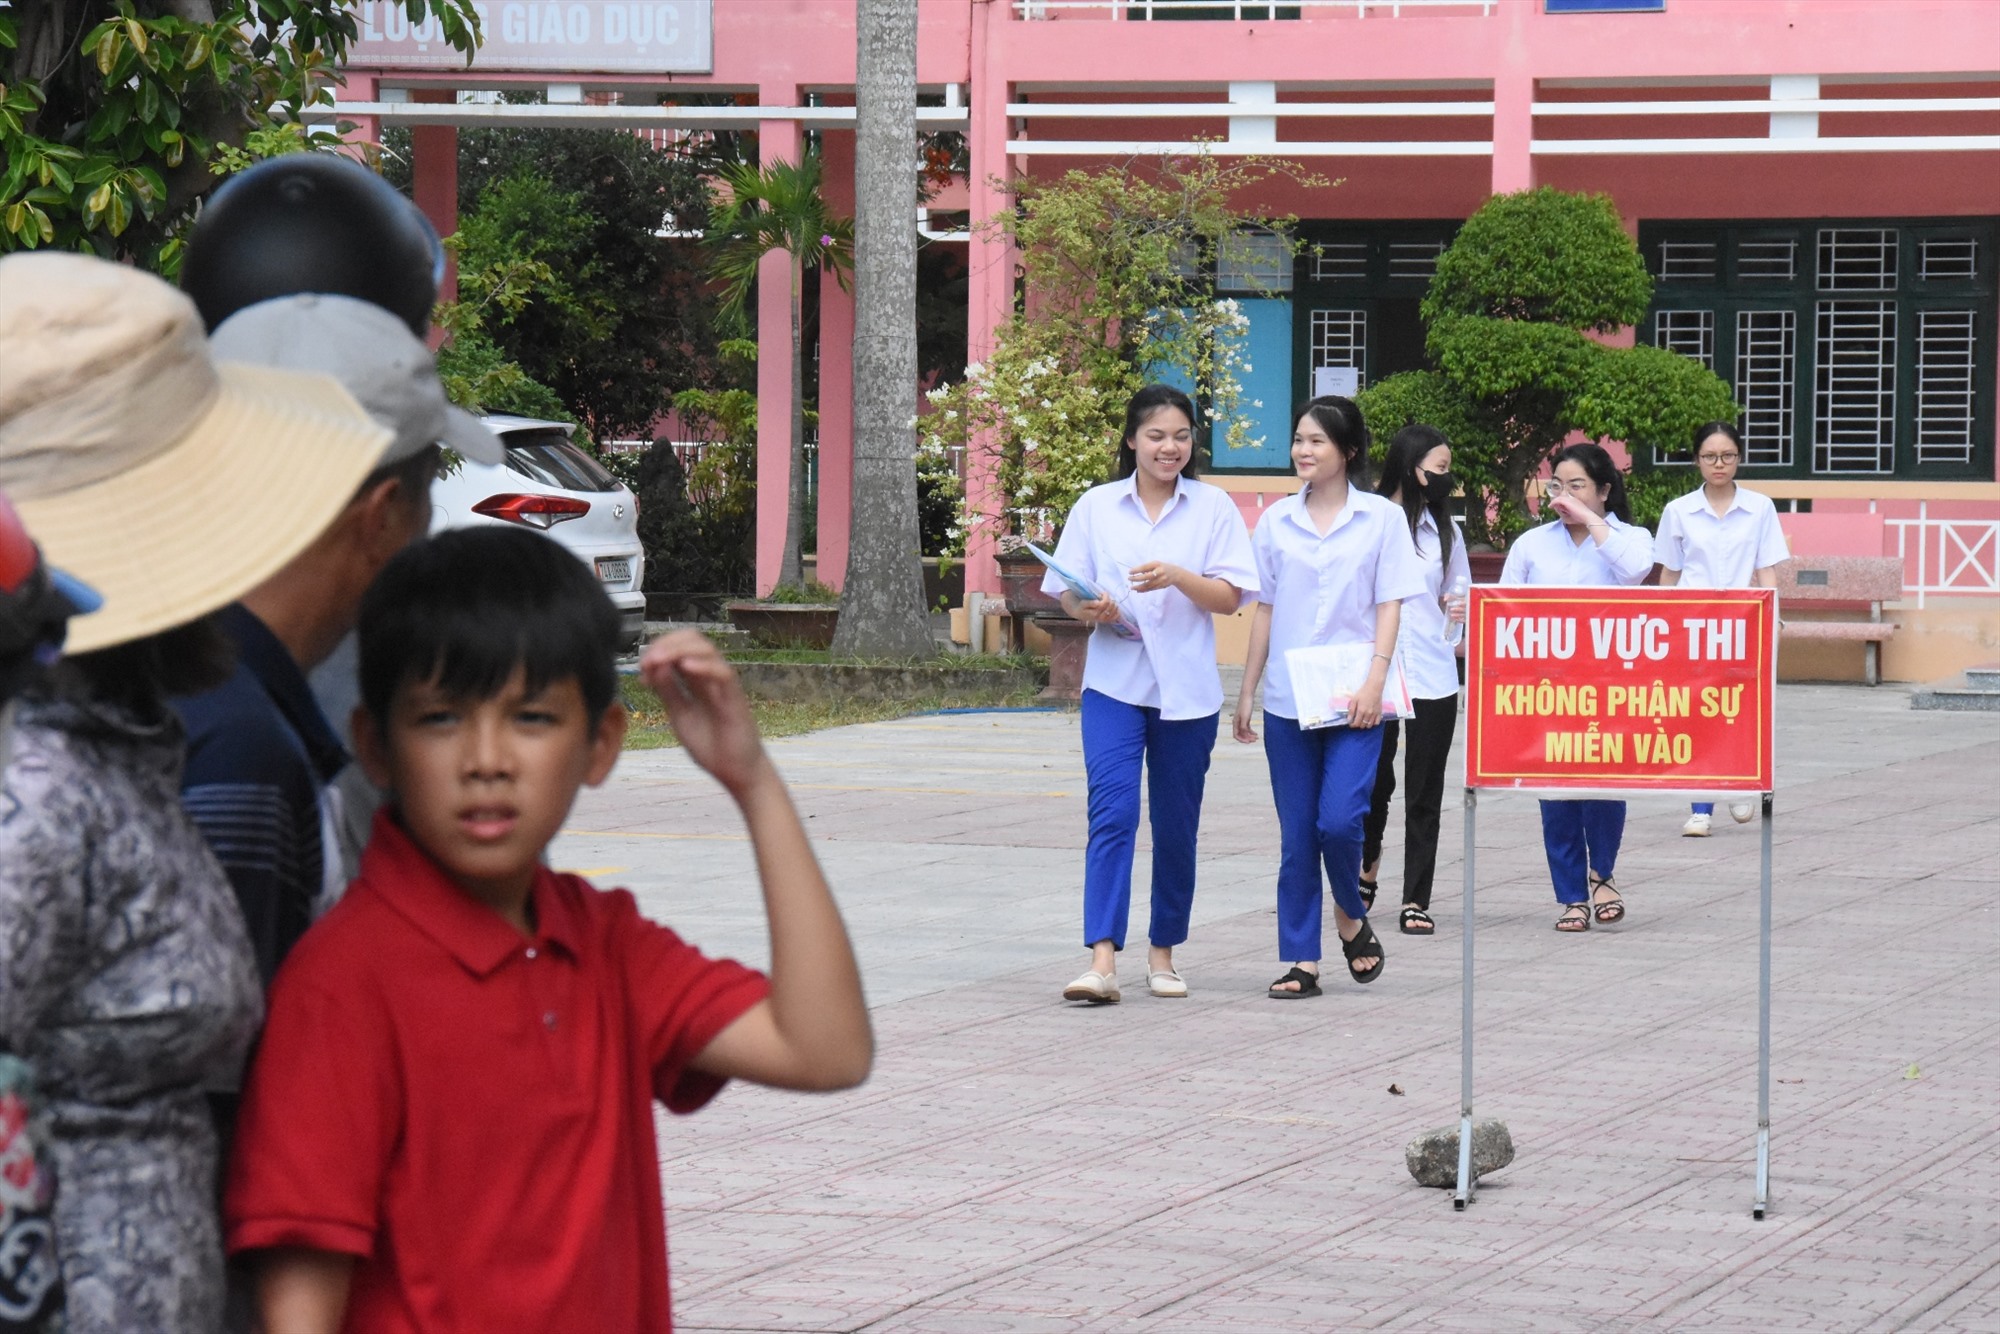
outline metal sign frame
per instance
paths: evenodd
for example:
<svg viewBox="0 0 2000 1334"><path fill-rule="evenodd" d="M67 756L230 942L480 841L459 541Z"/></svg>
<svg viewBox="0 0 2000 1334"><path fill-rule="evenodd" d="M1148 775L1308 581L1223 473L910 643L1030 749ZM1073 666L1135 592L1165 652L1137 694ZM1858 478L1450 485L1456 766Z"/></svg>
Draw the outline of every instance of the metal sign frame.
<svg viewBox="0 0 2000 1334"><path fill-rule="evenodd" d="M1475 902L1478 798L1482 788L1471 783L1471 754L1468 748L1466 782L1463 790L1464 848L1461 1008L1461 1101L1454 1211L1464 1211L1476 1195L1476 1177L1473 1170ZM1772 836L1775 781L1775 736L1770 741L1772 758L1771 787L1759 793L1760 836L1757 1118L1752 1218L1763 1220L1769 1203L1770 1127L1772 879L1773 873ZM1775 732L1776 641L1774 609L1771 619L1770 648L1765 667L1771 709L1764 712L1762 726ZM1607 785L1601 792L1620 799L1636 794L1690 796L1697 799L1715 792ZM1597 794L1576 788L1491 785L1496 790L1532 795L1547 792L1558 799L1572 800ZM1468 635L1478 625L1477 608L1485 589L1474 587L1468 613ZM1467 661L1468 688L1476 690L1479 678ZM1750 592L1775 597L1771 590L1704 590L1710 592Z"/></svg>

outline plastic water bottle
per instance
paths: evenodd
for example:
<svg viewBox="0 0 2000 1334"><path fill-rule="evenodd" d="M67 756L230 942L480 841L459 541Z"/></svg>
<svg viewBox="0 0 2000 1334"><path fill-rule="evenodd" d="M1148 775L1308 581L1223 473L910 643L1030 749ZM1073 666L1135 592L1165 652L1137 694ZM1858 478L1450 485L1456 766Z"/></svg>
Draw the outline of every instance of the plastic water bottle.
<svg viewBox="0 0 2000 1334"><path fill-rule="evenodd" d="M1450 610L1462 604L1468 596L1468 580L1461 576L1454 580L1449 591L1447 602L1447 619L1444 637L1446 643L1455 647L1463 638L1465 628L1463 623L1451 621L1449 614Z"/></svg>

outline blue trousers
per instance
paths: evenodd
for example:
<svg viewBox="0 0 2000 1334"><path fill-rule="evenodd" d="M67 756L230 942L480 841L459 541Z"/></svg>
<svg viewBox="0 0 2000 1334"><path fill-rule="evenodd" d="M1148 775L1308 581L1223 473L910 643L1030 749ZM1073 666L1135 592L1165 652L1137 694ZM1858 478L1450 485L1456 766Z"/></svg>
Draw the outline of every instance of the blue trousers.
<svg viewBox="0 0 2000 1334"><path fill-rule="evenodd" d="M1613 876L1626 818L1626 802L1606 800L1542 800L1540 805L1547 858L1557 901L1564 905L1588 901L1588 872L1607 879Z"/></svg>
<svg viewBox="0 0 2000 1334"><path fill-rule="evenodd" d="M1367 913L1360 896L1359 877L1365 824L1383 739L1381 726L1364 730L1343 727L1303 730L1295 720L1266 712L1264 742L1280 829L1280 863L1277 896L1280 959L1316 962L1321 956L1321 868L1339 909L1350 918L1361 919Z"/></svg>
<svg viewBox="0 0 2000 1334"><path fill-rule="evenodd" d="M1698 802L1691 804L1691 812L1697 814L1712 815L1714 808L1714 803L1710 802Z"/></svg>
<svg viewBox="0 0 2000 1334"><path fill-rule="evenodd" d="M1129 914L1142 763L1146 772L1154 849L1148 936L1153 946L1172 947L1186 941L1195 882L1198 829L1206 775L1217 736L1218 714L1187 720L1163 721L1159 709L1128 704L1088 689L1081 700L1082 741L1088 780L1089 831L1084 876L1084 945L1110 940L1116 949L1124 949Z"/></svg>

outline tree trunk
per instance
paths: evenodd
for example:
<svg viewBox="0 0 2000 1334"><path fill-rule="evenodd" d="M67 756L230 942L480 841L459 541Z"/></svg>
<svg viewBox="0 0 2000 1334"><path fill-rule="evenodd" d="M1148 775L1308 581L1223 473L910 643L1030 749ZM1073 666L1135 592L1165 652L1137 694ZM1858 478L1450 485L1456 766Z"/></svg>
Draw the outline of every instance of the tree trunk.
<svg viewBox="0 0 2000 1334"><path fill-rule="evenodd" d="M801 289L801 266L795 258L791 263L790 322L791 372L790 449L785 536L777 585L804 587L802 557L803 525L807 493L804 442Z"/></svg>
<svg viewBox="0 0 2000 1334"><path fill-rule="evenodd" d="M936 652L923 595L915 468L917 385L915 208L917 203L916 74L917 0L861 0L858 8L854 356L854 456L849 557L834 651L839 655L888 658L928 657Z"/></svg>

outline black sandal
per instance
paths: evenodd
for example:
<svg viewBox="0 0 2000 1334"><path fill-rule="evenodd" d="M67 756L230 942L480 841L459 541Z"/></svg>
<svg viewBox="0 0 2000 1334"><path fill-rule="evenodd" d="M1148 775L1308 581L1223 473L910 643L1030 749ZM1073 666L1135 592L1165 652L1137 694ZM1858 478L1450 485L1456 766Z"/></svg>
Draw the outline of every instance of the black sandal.
<svg viewBox="0 0 2000 1334"><path fill-rule="evenodd" d="M1591 925L1591 915L1588 904L1583 903L1573 903L1565 906L1555 925L1556 931L1566 933L1578 933L1588 931Z"/></svg>
<svg viewBox="0 0 2000 1334"><path fill-rule="evenodd" d="M1613 924L1625 918L1626 910L1622 896L1610 877L1601 877L1589 873L1590 896L1592 915L1598 924ZM1615 896L1612 900L1599 901L1596 893L1601 889L1607 889Z"/></svg>
<svg viewBox="0 0 2000 1334"><path fill-rule="evenodd" d="M1318 975L1294 966L1287 973L1272 984L1267 993L1271 999L1297 999L1322 995ZM1280 990L1287 983L1298 983L1297 990Z"/></svg>
<svg viewBox="0 0 2000 1334"><path fill-rule="evenodd" d="M1372 910L1379 890L1379 880L1372 881L1358 878L1359 894L1365 910Z"/></svg>
<svg viewBox="0 0 2000 1334"><path fill-rule="evenodd" d="M1381 945L1370 925L1364 919L1354 939L1342 941L1342 950L1345 957L1350 975L1355 982L1365 984L1374 981L1383 971L1385 957ZM1372 958L1377 962L1373 968L1360 970L1355 967L1356 963Z"/></svg>
<svg viewBox="0 0 2000 1334"><path fill-rule="evenodd" d="M1428 936L1435 933L1435 923L1429 914L1423 909L1407 905L1400 911L1399 928L1403 934Z"/></svg>

